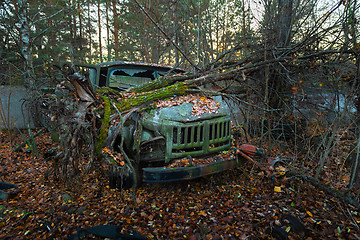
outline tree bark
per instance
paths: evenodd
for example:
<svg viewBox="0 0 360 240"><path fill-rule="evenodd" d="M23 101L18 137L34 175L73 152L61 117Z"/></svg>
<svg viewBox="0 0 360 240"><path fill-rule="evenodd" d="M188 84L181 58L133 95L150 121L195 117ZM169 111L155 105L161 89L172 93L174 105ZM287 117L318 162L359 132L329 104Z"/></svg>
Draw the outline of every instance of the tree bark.
<svg viewBox="0 0 360 240"><path fill-rule="evenodd" d="M89 51L91 56L92 52L92 41L91 26L90 10L90 0L88 0L87 3L88 10L87 14L88 22L88 27L87 25L88 33L89 42L88 46L89 44Z"/></svg>
<svg viewBox="0 0 360 240"><path fill-rule="evenodd" d="M281 47L285 47L289 45L291 40L291 35L292 25L293 17L292 19L293 14L292 3L293 0L278 0L278 14L279 18L278 29L279 34L278 39L278 45Z"/></svg>
<svg viewBox="0 0 360 240"><path fill-rule="evenodd" d="M110 23L109 16L109 11L110 5L108 1L107 0L105 5L106 7L106 27L107 41L106 39L107 45L107 61L110 61L111 59L111 55L110 38L110 30L109 21Z"/></svg>
<svg viewBox="0 0 360 240"><path fill-rule="evenodd" d="M118 16L116 6L116 2L117 1L113 0L112 3L113 18L114 30L114 41L115 59L117 60L119 56L118 48L119 44L119 38L118 33L119 35L119 29Z"/></svg>
<svg viewBox="0 0 360 240"><path fill-rule="evenodd" d="M97 3L97 7L98 23L98 33L99 49L99 54L100 62L102 62L102 41L101 37L102 39L101 18L101 4L99 0Z"/></svg>
<svg viewBox="0 0 360 240"><path fill-rule="evenodd" d="M178 25L177 7L177 1L175 0L176 1L172 1L172 6L173 24L173 30L174 40L173 40L176 45L178 45L178 32L179 34ZM176 48L177 47L174 47L175 63L175 65L178 65L179 61L179 53Z"/></svg>
<svg viewBox="0 0 360 240"><path fill-rule="evenodd" d="M29 91L31 99L34 99L34 92L36 92L35 80L33 77L33 64L32 51L30 39L30 33L31 33L29 20L28 17L28 2L25 0L18 0L18 14L20 22L20 51L22 56L24 60L24 73L25 85Z"/></svg>

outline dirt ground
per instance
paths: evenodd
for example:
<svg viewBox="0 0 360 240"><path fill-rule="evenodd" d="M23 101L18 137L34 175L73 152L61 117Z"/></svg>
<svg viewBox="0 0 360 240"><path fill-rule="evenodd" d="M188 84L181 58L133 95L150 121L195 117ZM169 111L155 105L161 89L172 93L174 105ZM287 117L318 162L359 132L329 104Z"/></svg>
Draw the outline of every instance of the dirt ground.
<svg viewBox="0 0 360 240"><path fill-rule="evenodd" d="M44 158L44 152L55 146L47 133L41 134L35 138L38 154L28 144L17 152L13 152L14 147L24 142L24 138L29 135L25 132L21 134L13 132L11 137L4 130L0 135L0 181L18 184L17 194L14 198L0 201L0 239L65 239L79 228L86 228L103 224L123 226L123 233L137 232L149 239L287 239L354 239L360 239L360 215L359 210L315 188L311 185L296 178L288 178L281 174L268 174L250 162L245 163L242 167L211 176L189 181L159 184L145 184L133 192L132 189L124 191L109 188L107 179L98 171L93 170L65 184L55 180L51 171L54 162ZM297 224L292 224L287 221L289 215L298 220ZM277 238L272 237L277 233Z"/></svg>

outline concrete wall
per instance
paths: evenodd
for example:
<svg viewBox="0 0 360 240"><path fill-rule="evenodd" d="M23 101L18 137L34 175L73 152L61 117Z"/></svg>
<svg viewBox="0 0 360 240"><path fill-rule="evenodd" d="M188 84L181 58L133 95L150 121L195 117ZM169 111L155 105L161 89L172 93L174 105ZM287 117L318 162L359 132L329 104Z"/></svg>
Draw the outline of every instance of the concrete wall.
<svg viewBox="0 0 360 240"><path fill-rule="evenodd" d="M32 129L34 126L28 110L24 100L28 98L28 95L25 88L22 86L0 86L0 129L5 129L9 126L6 124L9 123L11 129L16 128L22 129L27 128L29 124ZM3 118L3 117L5 117L5 123Z"/></svg>

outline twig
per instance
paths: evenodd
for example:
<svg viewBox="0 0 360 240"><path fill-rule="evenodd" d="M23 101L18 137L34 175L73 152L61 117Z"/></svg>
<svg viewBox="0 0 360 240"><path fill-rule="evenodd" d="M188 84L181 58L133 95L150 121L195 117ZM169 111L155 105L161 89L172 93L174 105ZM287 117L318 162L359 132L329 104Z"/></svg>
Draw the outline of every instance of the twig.
<svg viewBox="0 0 360 240"><path fill-rule="evenodd" d="M294 171L290 171L285 174L288 176L294 177L301 178L310 183L315 187L329 194L333 195L333 196L346 202L347 203L352 205L359 210L360 210L360 203L357 201L347 196L341 192L331 187L320 182L320 181L313 177L301 174L301 173Z"/></svg>
<svg viewBox="0 0 360 240"><path fill-rule="evenodd" d="M15 152L19 151L19 150L27 144L29 139L25 139L25 142L20 145L13 150ZM45 130L43 129L41 129L41 130L37 132L37 133L30 137L33 138L34 138L40 134Z"/></svg>
<svg viewBox="0 0 360 240"><path fill-rule="evenodd" d="M190 64L199 72L201 71L187 56L180 48L176 43L172 41L172 40L165 32L155 21L147 12L141 4L136 0L134 0L139 7L144 13L151 21L161 32L175 48L179 51Z"/></svg>

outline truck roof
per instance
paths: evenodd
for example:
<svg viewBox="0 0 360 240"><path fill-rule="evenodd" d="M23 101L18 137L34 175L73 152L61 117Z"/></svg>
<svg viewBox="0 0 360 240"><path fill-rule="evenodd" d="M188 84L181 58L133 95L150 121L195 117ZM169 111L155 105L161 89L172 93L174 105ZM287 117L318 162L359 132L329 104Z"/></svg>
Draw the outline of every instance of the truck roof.
<svg viewBox="0 0 360 240"><path fill-rule="evenodd" d="M152 67L160 69L167 70L167 71L173 68L172 66L158 64L150 63L139 62L125 61L110 61L108 62L104 62L96 64L96 66L103 67L123 66L141 66ZM185 72L183 69L179 68L175 68L176 71L181 72Z"/></svg>

